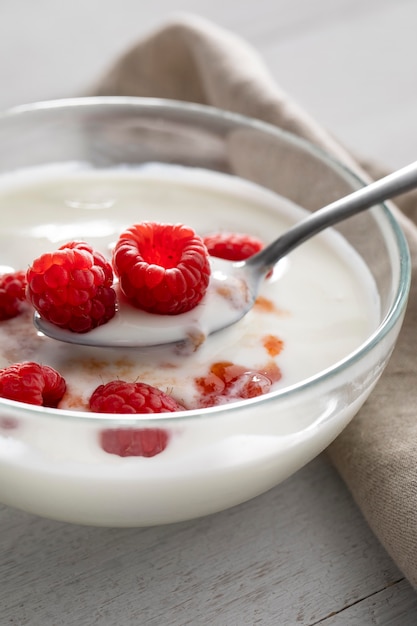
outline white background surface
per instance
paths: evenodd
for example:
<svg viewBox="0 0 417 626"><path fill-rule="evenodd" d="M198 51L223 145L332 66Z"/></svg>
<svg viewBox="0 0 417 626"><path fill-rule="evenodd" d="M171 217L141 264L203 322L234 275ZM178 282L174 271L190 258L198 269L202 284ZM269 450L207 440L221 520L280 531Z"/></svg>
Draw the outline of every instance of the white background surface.
<svg viewBox="0 0 417 626"><path fill-rule="evenodd" d="M367 155L378 157L390 166L400 166L415 158L415 113L417 106L417 91L415 63L417 52L417 8L414 0L249 0L179 0L175 3L167 0L74 0L66 3L54 0L0 0L0 108L35 100L79 94L105 70L114 58L140 37L178 13L192 12L210 19L242 36L260 52L275 79L322 123L347 145Z"/></svg>
<svg viewBox="0 0 417 626"><path fill-rule="evenodd" d="M322 456L273 491L235 509L198 521L151 529L131 530L85 528L47 521L0 506L0 626L76 626L197 625L235 626L243 624L357 626L372 624L411 626L417 623L417 600L414 592L370 531L337 475ZM417 158L416 132L417 90L417 4L412 0L209 0L180 1L156 0L72 0L66 3L55 0L0 0L0 108L31 101L79 94L106 69L114 57L173 14L183 10L204 16L244 37L259 51L277 82L348 147L394 168Z"/></svg>

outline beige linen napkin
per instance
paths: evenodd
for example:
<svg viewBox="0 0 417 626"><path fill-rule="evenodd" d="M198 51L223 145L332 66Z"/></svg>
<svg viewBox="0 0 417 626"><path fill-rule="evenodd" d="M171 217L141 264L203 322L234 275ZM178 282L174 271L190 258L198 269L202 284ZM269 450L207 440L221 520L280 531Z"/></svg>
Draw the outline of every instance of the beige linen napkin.
<svg viewBox="0 0 417 626"><path fill-rule="evenodd" d="M255 52L237 37L199 18L185 16L172 21L136 45L120 58L92 90L91 94L162 97L208 104L258 118L293 132L320 146L356 171L363 177L380 175L372 165L366 165L367 175L356 160L275 84ZM328 450L331 459L348 486L372 529L412 584L417 588L417 387L415 376L417 360L417 284L413 281L408 311L398 344L388 368L368 401L359 414ZM417 262L417 194L408 194L396 203L404 212L394 209L408 239L414 267Z"/></svg>

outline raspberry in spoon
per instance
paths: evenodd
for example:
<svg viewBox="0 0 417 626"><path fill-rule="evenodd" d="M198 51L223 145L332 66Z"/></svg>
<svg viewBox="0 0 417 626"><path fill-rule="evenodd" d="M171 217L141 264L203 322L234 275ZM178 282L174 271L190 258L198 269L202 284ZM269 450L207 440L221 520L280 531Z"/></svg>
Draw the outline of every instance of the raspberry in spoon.
<svg viewBox="0 0 417 626"><path fill-rule="evenodd" d="M210 275L209 255L202 239L191 228L181 224L166 224L154 222L143 222L134 225L122 233L114 249L113 260L114 269L119 278L122 292L132 304L138 308L151 313L174 315L191 310L201 301L208 287Z"/></svg>
<svg viewBox="0 0 417 626"><path fill-rule="evenodd" d="M29 300L41 317L52 324L75 333L85 333L107 322L116 314L116 295L113 287L113 272L109 262L89 245L83 242L69 242L54 252L45 254L35 259L27 272L27 294Z"/></svg>

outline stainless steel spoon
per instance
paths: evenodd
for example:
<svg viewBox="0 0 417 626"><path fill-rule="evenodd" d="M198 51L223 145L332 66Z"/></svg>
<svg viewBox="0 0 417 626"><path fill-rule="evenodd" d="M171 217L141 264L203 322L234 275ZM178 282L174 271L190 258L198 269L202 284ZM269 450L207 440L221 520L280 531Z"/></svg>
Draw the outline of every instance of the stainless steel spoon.
<svg viewBox="0 0 417 626"><path fill-rule="evenodd" d="M243 262L231 262L213 258L212 274L208 291L199 305L189 312L173 316L151 315L124 304L110 322L87 333L81 334L65 330L49 323L35 313L34 323L38 330L56 340L77 344L99 347L136 347L152 346L188 340L198 343L204 340L206 336L235 324L251 310L258 294L261 283L274 265L295 248L321 231L381 202L417 187L417 161L338 200L313 213L295 225L258 253Z"/></svg>

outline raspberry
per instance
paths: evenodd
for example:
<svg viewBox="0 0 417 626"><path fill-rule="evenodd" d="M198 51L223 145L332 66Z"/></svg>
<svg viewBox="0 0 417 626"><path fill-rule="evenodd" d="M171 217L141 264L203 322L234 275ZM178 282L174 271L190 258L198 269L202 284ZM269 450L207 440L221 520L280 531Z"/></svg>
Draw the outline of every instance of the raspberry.
<svg viewBox="0 0 417 626"><path fill-rule="evenodd" d="M142 429L108 429L101 432L100 437L100 443L102 448L105 452L123 457L134 456L152 457L162 452L167 446L169 439L169 435L165 430L158 428L146 428Z"/></svg>
<svg viewBox="0 0 417 626"><path fill-rule="evenodd" d="M265 368L259 369L249 370L243 366L231 362L226 361L213 363L210 368L209 372L206 376L196 378L195 383L202 395L201 400L201 406L206 407L221 404L232 400L247 399L256 397L267 393L270 391L272 383L278 381L281 377L281 373L277 365L273 362L269 363Z"/></svg>
<svg viewBox="0 0 417 626"><path fill-rule="evenodd" d="M268 393L271 387L271 381L264 373L256 371L246 371L239 376L228 386L228 395L234 398L247 399L256 397Z"/></svg>
<svg viewBox="0 0 417 626"><path fill-rule="evenodd" d="M30 301L42 317L53 324L78 333L83 333L107 322L116 314L116 294L112 287L113 275L111 266L102 255L83 242L69 242L54 252L44 254L35 260L27 272L27 294Z"/></svg>
<svg viewBox="0 0 417 626"><path fill-rule="evenodd" d="M22 363L17 363L0 370L0 397L40 406L52 407L56 407L66 391L66 384L64 378L56 371L53 368L33 362L26 362Z"/></svg>
<svg viewBox="0 0 417 626"><path fill-rule="evenodd" d="M169 412L184 410L184 408L170 396L157 388L145 383L137 382L132 383L118 380L115 380L96 388L90 399L90 409L95 412L104 413L143 414Z"/></svg>
<svg viewBox="0 0 417 626"><path fill-rule="evenodd" d="M25 291L26 287L26 281L25 272L21 271L15 271L17 272L7 273L0 276L0 321L10 319L20 314L23 310L26 299Z"/></svg>
<svg viewBox="0 0 417 626"><path fill-rule="evenodd" d="M114 269L120 280L121 290L132 304L138 308L153 313L174 315L185 312L195 307L203 297L208 287L210 275L210 265L208 253L202 239L190 228L181 224L164 224L153 222L143 222L134 225L122 233L114 249L113 260Z"/></svg>
<svg viewBox="0 0 417 626"><path fill-rule="evenodd" d="M131 414L173 412L185 409L168 395L156 388L141 382L131 383L120 381L112 381L104 385L100 385L93 393L90 399L90 410L101 413L127 413ZM100 445L108 453L124 457L129 456L138 456L151 457L163 451L168 446L169 436L168 431L158 428L126 429L106 429L100 433Z"/></svg>
<svg viewBox="0 0 417 626"><path fill-rule="evenodd" d="M232 261L239 261L244 260L261 250L265 244L259 239L247 234L239 233L219 232L204 237L203 240L207 248L210 255L216 257Z"/></svg>

